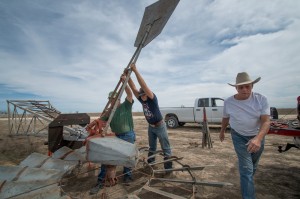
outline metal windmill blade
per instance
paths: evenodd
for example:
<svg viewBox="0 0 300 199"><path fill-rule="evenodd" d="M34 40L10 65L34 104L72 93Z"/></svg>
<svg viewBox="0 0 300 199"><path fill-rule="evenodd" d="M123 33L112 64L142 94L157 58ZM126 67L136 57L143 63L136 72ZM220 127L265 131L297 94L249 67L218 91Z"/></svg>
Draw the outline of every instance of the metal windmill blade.
<svg viewBox="0 0 300 199"><path fill-rule="evenodd" d="M144 16L143 17L137 37L134 46L137 47L141 44L145 34L146 34L149 25L152 26L145 41L143 43L143 47L145 46L152 41L155 37L159 35L178 4L180 0L161 0L145 8Z"/></svg>
<svg viewBox="0 0 300 199"><path fill-rule="evenodd" d="M159 35L178 4L180 0L160 0L155 3L145 8L144 14L134 46L137 47L135 52L129 62L125 70L129 69L131 64L136 62L138 58L142 48L152 41L155 37ZM108 113L109 116L106 127L103 130L102 135L105 135L108 129L113 116L116 109L118 105L113 101L109 100L105 108L101 113ZM131 70L129 70L126 79L122 85L120 80L114 90L117 96L117 100L121 98L131 74ZM108 111L108 107L112 107L109 109Z"/></svg>

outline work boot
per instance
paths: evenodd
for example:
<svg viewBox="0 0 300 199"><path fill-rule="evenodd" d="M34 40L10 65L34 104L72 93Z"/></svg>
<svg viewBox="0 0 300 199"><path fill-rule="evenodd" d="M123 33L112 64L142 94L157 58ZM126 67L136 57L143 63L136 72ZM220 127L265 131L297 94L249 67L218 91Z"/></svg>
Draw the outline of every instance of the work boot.
<svg viewBox="0 0 300 199"><path fill-rule="evenodd" d="M149 165L150 164L154 162L155 162L155 157L151 157L153 158L149 158L147 161ZM152 152L148 152L148 157L154 155L154 153Z"/></svg>
<svg viewBox="0 0 300 199"><path fill-rule="evenodd" d="M164 169L172 169L173 167L173 162L171 161L169 162L165 162L164 165ZM166 171L166 175L170 175L172 172L173 171ZM164 160L166 160L170 159L170 157L164 157Z"/></svg>
<svg viewBox="0 0 300 199"><path fill-rule="evenodd" d="M97 182L97 184L90 190L89 194L91 195L95 194L99 192L99 190L103 188L103 186L102 182Z"/></svg>

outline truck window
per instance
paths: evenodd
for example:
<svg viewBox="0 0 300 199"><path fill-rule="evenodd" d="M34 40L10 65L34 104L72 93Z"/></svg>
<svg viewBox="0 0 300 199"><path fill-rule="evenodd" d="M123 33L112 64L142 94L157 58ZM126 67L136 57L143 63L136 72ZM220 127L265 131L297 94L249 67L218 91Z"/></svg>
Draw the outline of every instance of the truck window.
<svg viewBox="0 0 300 199"><path fill-rule="evenodd" d="M213 97L211 100L212 107L216 107L217 106L216 101Z"/></svg>
<svg viewBox="0 0 300 199"><path fill-rule="evenodd" d="M219 107L224 106L224 100L219 98L212 98L212 106L215 107Z"/></svg>
<svg viewBox="0 0 300 199"><path fill-rule="evenodd" d="M203 98L205 99L199 99L198 103L198 107L208 107L209 105L209 99L207 98Z"/></svg>

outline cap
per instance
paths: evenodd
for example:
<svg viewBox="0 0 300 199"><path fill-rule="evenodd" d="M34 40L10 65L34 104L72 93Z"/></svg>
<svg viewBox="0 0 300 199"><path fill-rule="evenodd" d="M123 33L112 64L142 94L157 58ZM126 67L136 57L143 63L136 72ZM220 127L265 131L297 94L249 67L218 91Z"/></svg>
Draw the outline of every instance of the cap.
<svg viewBox="0 0 300 199"><path fill-rule="evenodd" d="M139 90L139 96L141 96L145 94L144 90L141 88Z"/></svg>
<svg viewBox="0 0 300 199"><path fill-rule="evenodd" d="M112 92L109 92L108 98L112 98L111 97L115 98L117 95L118 94L113 92L115 91L110 91Z"/></svg>

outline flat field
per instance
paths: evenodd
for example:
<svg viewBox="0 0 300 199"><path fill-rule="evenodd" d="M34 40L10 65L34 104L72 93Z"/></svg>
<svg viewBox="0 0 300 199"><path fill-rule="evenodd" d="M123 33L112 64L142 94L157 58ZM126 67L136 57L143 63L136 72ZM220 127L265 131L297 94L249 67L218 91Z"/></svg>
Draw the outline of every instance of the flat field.
<svg viewBox="0 0 300 199"><path fill-rule="evenodd" d="M240 191L238 168L237 158L235 154L229 130L226 135L225 141L221 143L218 138L220 127L216 126L210 128L210 133L213 144L213 149L202 148L202 128L197 124L186 124L185 126L175 129L168 129L169 138L171 143L173 155L182 158L181 162L190 166L205 166L204 170L193 172L197 181L220 182L225 182L232 183L234 186L220 188L208 186L197 186L197 192L194 198L200 198L221 199L219 198L237 199L241 198ZM281 198L296 199L300 199L300 150L293 148L286 152L282 153L278 153L278 146L283 146L288 142L293 144L292 137L273 135L267 135L266 138L265 150L261 158L255 178L256 191L258 199L277 199ZM47 134L38 136L16 136L9 135L8 131L7 118L0 118L0 165L17 165L24 159L33 152L37 152L47 154L47 146L43 144L47 139ZM99 194L92 196L88 194L90 188L95 184L98 170L94 170L88 175L80 175L70 181L63 188L64 192L72 198L100 198ZM101 192L106 192L108 198L125 198L126 194L131 193L139 188L146 183L146 177L142 177L139 169L133 171L134 181L128 186L121 183L113 187L105 188ZM135 114L134 118L134 122L136 134L136 143L139 148L148 146L147 135L147 124L144 118L141 114ZM190 192L184 190L191 188L187 185L173 184L164 190L174 194L186 197L190 197ZM139 195L140 198L150 199L164 197L148 191L142 191ZM171 178L178 179L192 180L184 172L176 171ZM118 167L118 174L121 174L122 167ZM175 168L180 165L174 164ZM157 147L160 149L159 142Z"/></svg>

